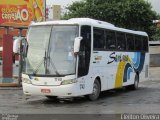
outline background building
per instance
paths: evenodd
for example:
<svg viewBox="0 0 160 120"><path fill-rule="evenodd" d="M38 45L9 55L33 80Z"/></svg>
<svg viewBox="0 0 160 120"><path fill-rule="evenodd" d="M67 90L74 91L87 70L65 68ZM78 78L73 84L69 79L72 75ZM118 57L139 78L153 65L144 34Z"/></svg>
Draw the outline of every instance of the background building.
<svg viewBox="0 0 160 120"><path fill-rule="evenodd" d="M56 20L60 20L61 19L62 11L61 5L47 5L46 8L46 19L47 21Z"/></svg>
<svg viewBox="0 0 160 120"><path fill-rule="evenodd" d="M156 24L157 27L160 28L160 20L153 20L153 23Z"/></svg>
<svg viewBox="0 0 160 120"><path fill-rule="evenodd" d="M159 67L160 65L160 41L150 41L150 66L155 67ZM152 9L158 13L159 15L160 13L160 0L145 0L148 1L150 4L151 2L152 8ZM160 28L160 20L153 20L153 24L154 22L157 26L158 27Z"/></svg>
<svg viewBox="0 0 160 120"><path fill-rule="evenodd" d="M54 5L52 6L53 12L53 20L60 20L61 16L61 6L59 5Z"/></svg>

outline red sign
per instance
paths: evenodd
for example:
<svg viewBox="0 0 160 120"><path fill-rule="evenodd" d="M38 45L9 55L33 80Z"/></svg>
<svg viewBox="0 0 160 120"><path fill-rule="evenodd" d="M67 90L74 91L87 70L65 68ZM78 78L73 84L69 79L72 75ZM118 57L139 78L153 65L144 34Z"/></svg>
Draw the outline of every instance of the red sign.
<svg viewBox="0 0 160 120"><path fill-rule="evenodd" d="M31 17L32 19L31 15L32 17L31 10L30 12L27 8L27 5L22 5L17 7L16 5L11 5L8 7L1 5L0 6L0 24L6 26L6 25L9 26L28 26L32 20Z"/></svg>
<svg viewBox="0 0 160 120"><path fill-rule="evenodd" d="M32 21L37 21L39 22L44 20L44 8L45 0L9 0L5 1L0 1L0 25L3 26L28 26L31 22Z"/></svg>

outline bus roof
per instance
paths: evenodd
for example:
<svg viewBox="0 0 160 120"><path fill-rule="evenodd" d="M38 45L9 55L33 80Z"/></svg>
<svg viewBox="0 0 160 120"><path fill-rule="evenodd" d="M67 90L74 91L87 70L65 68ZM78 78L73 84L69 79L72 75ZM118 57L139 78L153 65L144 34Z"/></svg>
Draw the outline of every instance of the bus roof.
<svg viewBox="0 0 160 120"><path fill-rule="evenodd" d="M118 31L124 32L131 33L135 34L140 35L148 36L146 32L138 31L131 30L118 27L117 27L114 25L110 23L102 21L89 18L71 18L73 19L66 20L50 21L40 22L36 23L32 23L31 26L46 25L56 25L54 24L59 25L74 25L72 24L78 25L76 24L81 25L90 25L96 27L108 29Z"/></svg>

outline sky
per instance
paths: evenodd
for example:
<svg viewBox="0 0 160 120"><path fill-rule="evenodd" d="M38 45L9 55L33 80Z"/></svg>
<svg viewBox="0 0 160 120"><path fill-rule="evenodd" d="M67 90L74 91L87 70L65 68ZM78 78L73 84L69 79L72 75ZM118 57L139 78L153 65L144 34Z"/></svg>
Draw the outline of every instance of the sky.
<svg viewBox="0 0 160 120"><path fill-rule="evenodd" d="M160 0L145 0L151 3L154 11L155 11L160 14Z"/></svg>
<svg viewBox="0 0 160 120"><path fill-rule="evenodd" d="M79 0L46 0L46 4L49 5L55 4L63 6L63 7L73 3L75 1L81 1Z"/></svg>
<svg viewBox="0 0 160 120"><path fill-rule="evenodd" d="M47 5L57 4L62 6L63 7L67 6L68 5L73 3L71 2L77 1L81 1L79 0L45 0L47 1ZM160 4L160 0L144 0L150 2L152 4L153 10L154 10L158 13L160 14L160 6L159 8Z"/></svg>

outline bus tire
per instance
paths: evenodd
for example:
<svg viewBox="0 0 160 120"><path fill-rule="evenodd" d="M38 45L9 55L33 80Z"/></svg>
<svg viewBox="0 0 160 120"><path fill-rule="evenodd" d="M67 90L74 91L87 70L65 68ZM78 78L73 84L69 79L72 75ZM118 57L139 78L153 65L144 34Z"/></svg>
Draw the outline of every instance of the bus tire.
<svg viewBox="0 0 160 120"><path fill-rule="evenodd" d="M91 101L97 100L99 98L100 92L101 90L99 81L96 79L93 85L93 90L92 94L87 95L87 98Z"/></svg>
<svg viewBox="0 0 160 120"><path fill-rule="evenodd" d="M137 90L138 89L139 81L139 75L137 73L135 76L134 84L127 87L131 90Z"/></svg>
<svg viewBox="0 0 160 120"><path fill-rule="evenodd" d="M57 96L45 96L50 100L57 100Z"/></svg>

